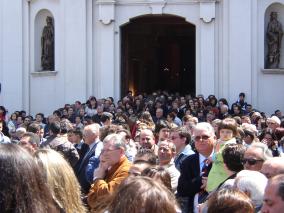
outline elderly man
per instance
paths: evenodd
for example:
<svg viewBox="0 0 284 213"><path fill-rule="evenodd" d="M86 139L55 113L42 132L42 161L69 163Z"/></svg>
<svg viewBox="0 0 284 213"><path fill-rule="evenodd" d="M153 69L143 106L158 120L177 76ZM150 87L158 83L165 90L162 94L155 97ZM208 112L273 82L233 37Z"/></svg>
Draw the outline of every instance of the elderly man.
<svg viewBox="0 0 284 213"><path fill-rule="evenodd" d="M259 142L258 143L254 143L246 150L243 161L244 167L247 170L260 171L264 162L273 156L267 145Z"/></svg>
<svg viewBox="0 0 284 213"><path fill-rule="evenodd" d="M261 208L262 213L278 213L283 212L284 206L284 175L282 174L283 175L278 175L270 179L266 187L264 196L262 210Z"/></svg>
<svg viewBox="0 0 284 213"><path fill-rule="evenodd" d="M156 111L156 113L154 117L153 116L153 120L155 124L159 122L161 120L165 120L164 115L163 117L164 112L162 108L157 108Z"/></svg>
<svg viewBox="0 0 284 213"><path fill-rule="evenodd" d="M120 135L114 134L110 134L104 139L103 144L103 148L102 153L100 157L100 163L98 168L94 172L93 184L92 185L90 191L88 195L88 203L91 208L95 211L95 206L100 200L104 196L111 195L114 191L128 175L129 169L131 165L126 156L125 155L126 146L126 142L125 138Z"/></svg>
<svg viewBox="0 0 284 213"><path fill-rule="evenodd" d="M20 143L19 144L29 152L32 154L37 150L39 146L40 140L39 136L31 132L26 132L26 134L25 132L20 140Z"/></svg>
<svg viewBox="0 0 284 213"><path fill-rule="evenodd" d="M148 129L142 129L140 135L140 139L139 143L142 149L149 149L153 151L157 156L158 153L158 147L155 143L155 139L154 135L152 131Z"/></svg>
<svg viewBox="0 0 284 213"><path fill-rule="evenodd" d="M189 132L187 131L186 127L177 127L179 128L172 129L170 135L170 137L174 144L176 148L176 151L177 153L174 161L175 163L176 168L180 171L180 167L184 159L188 156L194 154L194 152L189 144L191 140L191 136Z"/></svg>
<svg viewBox="0 0 284 213"><path fill-rule="evenodd" d="M80 159L76 166L76 174L82 189L83 193L88 193L89 190L91 185L93 173L94 170L98 167L99 163L99 156L100 156L103 145L99 138L100 131L99 130L100 128L99 124L92 124L87 126L86 126L83 131L83 135L84 143L88 145L88 150Z"/></svg>
<svg viewBox="0 0 284 213"><path fill-rule="evenodd" d="M262 167L260 171L262 173L268 178L271 178L275 176L280 174L284 174L284 157L274 157L269 159L264 162Z"/></svg>
<svg viewBox="0 0 284 213"><path fill-rule="evenodd" d="M175 168L174 159L176 152L176 148L174 144L170 141L166 140L159 143L158 155L159 165L165 168L168 173L170 174L171 178L171 183L173 192L175 193L177 188L178 181L179 175L180 177L180 172Z"/></svg>
<svg viewBox="0 0 284 213"><path fill-rule="evenodd" d="M267 127L268 125L267 130L270 131L272 133L274 133L276 129L276 128L280 127L280 123L281 123L280 119L276 116L271 116L273 117L267 118Z"/></svg>
<svg viewBox="0 0 284 213"><path fill-rule="evenodd" d="M247 170L241 170L237 175L235 179L234 186L236 188L237 188L247 194L251 199L253 203L255 208L255 212L259 212L262 206L262 202L266 185L267 183L267 178L262 174L260 172Z"/></svg>
<svg viewBox="0 0 284 213"><path fill-rule="evenodd" d="M196 125L193 131L193 135L195 142L196 149L198 153L189 156L185 159L181 165L181 175L178 182L178 187L177 189L179 197L188 197L188 204L187 208L183 206L183 210L186 212L193 212L194 202L194 198L197 193L199 194L198 198L202 199L202 195L206 194L205 189L207 181L207 176L211 168L211 163L209 163L208 158L212 157L213 152L213 148L216 141L215 133L213 128L210 123L205 122L201 122Z"/></svg>

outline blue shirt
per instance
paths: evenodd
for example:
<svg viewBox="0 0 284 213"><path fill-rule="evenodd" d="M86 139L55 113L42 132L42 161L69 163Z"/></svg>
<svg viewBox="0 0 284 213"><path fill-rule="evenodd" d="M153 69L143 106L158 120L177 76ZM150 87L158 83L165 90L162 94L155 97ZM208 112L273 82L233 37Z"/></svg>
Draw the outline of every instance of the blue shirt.
<svg viewBox="0 0 284 213"><path fill-rule="evenodd" d="M195 154L195 152L194 152L189 144L187 144L184 148L181 153L180 153L176 156L174 161L175 163L175 167L176 167L178 171L180 171L180 167L183 161L187 157L190 155Z"/></svg>

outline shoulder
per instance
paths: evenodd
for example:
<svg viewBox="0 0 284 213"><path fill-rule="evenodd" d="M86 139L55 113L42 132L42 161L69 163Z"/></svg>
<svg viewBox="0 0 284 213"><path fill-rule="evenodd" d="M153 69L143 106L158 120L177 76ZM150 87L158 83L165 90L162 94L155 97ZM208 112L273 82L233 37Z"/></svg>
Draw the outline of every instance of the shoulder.
<svg viewBox="0 0 284 213"><path fill-rule="evenodd" d="M197 162L199 158L199 154L197 153L187 156L183 161L182 164L183 168L185 166L196 164L196 162Z"/></svg>

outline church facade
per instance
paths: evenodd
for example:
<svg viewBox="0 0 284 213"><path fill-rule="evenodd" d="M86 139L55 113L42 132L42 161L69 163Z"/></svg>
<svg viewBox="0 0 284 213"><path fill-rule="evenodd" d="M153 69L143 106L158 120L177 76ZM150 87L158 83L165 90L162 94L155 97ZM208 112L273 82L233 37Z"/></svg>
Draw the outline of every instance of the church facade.
<svg viewBox="0 0 284 213"><path fill-rule="evenodd" d="M271 21L271 14L277 14L277 22L284 25L284 0L123 0L12 0L0 0L0 104L12 111L23 109L32 114L39 112L49 113L67 103L73 103L77 100L85 102L91 94L99 98L112 96L117 100L129 90L137 93L149 89L154 90L159 88L187 92L195 95L202 94L206 97L211 94L228 99L230 103L236 101L239 93L243 91L246 95L246 101L259 110L270 113L277 109L284 110L284 46L278 37L279 63L274 66L267 65L272 47L269 46L268 27ZM51 17L54 29L53 67L49 69L43 69L42 60L43 45L42 40L47 17Z"/></svg>

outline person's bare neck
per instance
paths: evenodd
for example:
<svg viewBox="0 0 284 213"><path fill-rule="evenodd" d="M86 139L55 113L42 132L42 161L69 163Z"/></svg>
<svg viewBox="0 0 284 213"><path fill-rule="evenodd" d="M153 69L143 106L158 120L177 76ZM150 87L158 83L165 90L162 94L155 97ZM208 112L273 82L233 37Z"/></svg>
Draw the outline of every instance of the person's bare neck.
<svg viewBox="0 0 284 213"><path fill-rule="evenodd" d="M207 151L209 152L199 152L199 153L207 158L211 155L212 151L211 152Z"/></svg>
<svg viewBox="0 0 284 213"><path fill-rule="evenodd" d="M177 150L177 155L178 155L183 151L186 146L186 144L182 145L181 147L177 148L177 149L176 152Z"/></svg>

